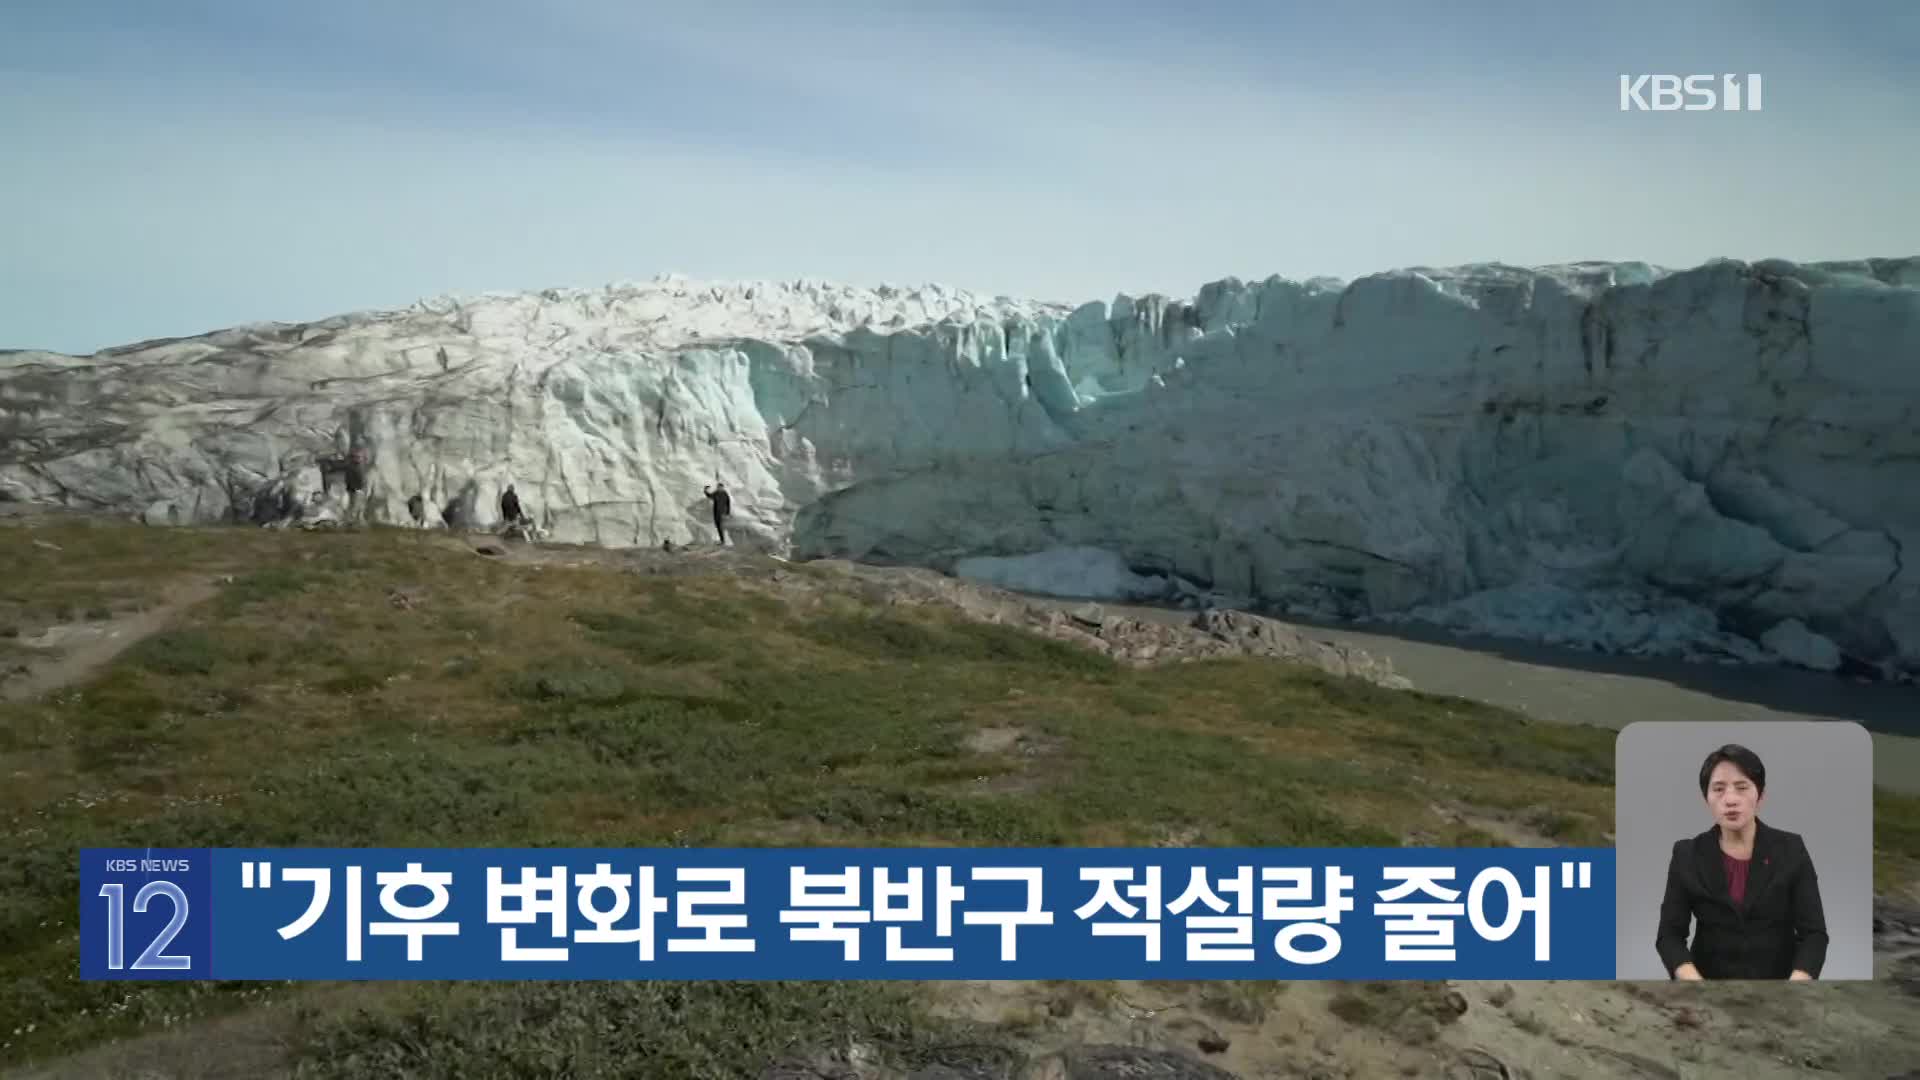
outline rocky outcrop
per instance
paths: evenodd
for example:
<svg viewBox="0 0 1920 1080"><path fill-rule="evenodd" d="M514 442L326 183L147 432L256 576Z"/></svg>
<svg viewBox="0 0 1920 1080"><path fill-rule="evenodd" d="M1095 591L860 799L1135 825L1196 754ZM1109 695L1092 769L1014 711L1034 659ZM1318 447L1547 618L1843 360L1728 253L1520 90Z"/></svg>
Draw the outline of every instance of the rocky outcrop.
<svg viewBox="0 0 1920 1080"><path fill-rule="evenodd" d="M1626 651L1689 653L1899 673L1920 668L1920 452L1920 260L1841 264L1718 262L1676 274L1639 264L1403 270L1353 282L1214 282L1190 302L1126 297L1071 309L939 290L856 290L809 283L706 286L675 279L639 286L426 302L404 311L248 327L77 357L0 353L0 493L175 522L269 521L334 481L323 463L357 446L371 451L370 517L399 524L417 493L450 525L491 527L508 482L554 540L654 547L708 536L703 485L725 478L743 541L765 550L952 569L988 566L1003 585L1025 560L1062 550L1103 552L1128 572L1072 575L1240 605L1337 617L1403 618Z"/></svg>
<svg viewBox="0 0 1920 1080"><path fill-rule="evenodd" d="M1212 608L1195 613L1148 609L1116 613L1096 604L1066 606L1033 600L1014 593L920 569L868 566L825 560L815 566L845 575L845 581L864 599L878 606L933 605L949 608L978 621L1018 627L1099 652L1134 667L1234 657L1257 657L1287 661L1396 690L1413 686L1386 658L1316 637L1300 627L1241 611ZM822 580L777 572L773 582L789 590L802 590ZM712 562L682 560L681 573Z"/></svg>

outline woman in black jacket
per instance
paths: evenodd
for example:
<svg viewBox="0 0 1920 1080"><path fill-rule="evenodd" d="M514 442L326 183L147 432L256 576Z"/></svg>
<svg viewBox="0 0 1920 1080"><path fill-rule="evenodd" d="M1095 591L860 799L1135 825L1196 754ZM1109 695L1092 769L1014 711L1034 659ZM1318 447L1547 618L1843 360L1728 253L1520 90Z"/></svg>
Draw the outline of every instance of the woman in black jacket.
<svg viewBox="0 0 1920 1080"><path fill-rule="evenodd" d="M1655 946L1671 978L1682 980L1723 979L1786 979L1796 981L1817 978L1824 964L1828 938L1815 868L1801 836L1762 824L1757 815L1765 790L1765 768L1757 755L1743 746L1726 745L1707 756L1698 777L1714 827L1673 845ZM1689 946L1690 924L1698 924Z"/></svg>

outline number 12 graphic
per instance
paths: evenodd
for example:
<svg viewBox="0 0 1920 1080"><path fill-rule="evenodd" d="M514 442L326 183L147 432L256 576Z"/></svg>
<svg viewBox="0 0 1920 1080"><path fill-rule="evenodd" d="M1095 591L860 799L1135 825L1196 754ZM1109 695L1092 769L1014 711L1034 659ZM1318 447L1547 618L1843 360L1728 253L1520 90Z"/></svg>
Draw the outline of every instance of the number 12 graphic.
<svg viewBox="0 0 1920 1080"><path fill-rule="evenodd" d="M192 966L189 956L167 955L161 953L185 926L188 916L188 899L181 887L169 881L152 881L143 886L134 897L133 908L136 913L144 913L155 895L169 899L173 905L173 916L161 932L133 963L133 970L188 970ZM107 966L109 970L122 970L125 966L124 883L105 883L99 893L109 900Z"/></svg>

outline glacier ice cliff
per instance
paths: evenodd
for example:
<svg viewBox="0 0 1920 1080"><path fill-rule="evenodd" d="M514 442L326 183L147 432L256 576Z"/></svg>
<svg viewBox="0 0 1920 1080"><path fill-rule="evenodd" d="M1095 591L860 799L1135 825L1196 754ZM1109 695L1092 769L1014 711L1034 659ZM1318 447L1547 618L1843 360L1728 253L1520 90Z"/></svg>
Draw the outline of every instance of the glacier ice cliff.
<svg viewBox="0 0 1920 1080"><path fill-rule="evenodd" d="M1401 269L1352 281L1214 281L1188 302L1155 295L1070 306L983 297L941 287L860 289L812 281L709 284L674 277L612 288L453 298L303 324L261 324L76 357L29 351L0 354L0 496L134 513L149 521L262 521L331 480L319 463L356 445L371 452L373 516L399 524L416 492L451 523L487 527L508 482L555 539L625 546L711 541L702 485L726 479L743 541L786 554L922 565L1042 591L1212 597L1274 611L1422 622L1614 649L1920 673L1920 258L1813 264L1721 260L1681 272L1635 263Z"/></svg>

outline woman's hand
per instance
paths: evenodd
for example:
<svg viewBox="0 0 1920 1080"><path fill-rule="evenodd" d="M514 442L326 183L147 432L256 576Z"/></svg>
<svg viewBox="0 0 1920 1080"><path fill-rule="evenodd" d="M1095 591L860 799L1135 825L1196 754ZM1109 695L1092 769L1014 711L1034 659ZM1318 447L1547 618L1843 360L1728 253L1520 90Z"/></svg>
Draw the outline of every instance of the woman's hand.
<svg viewBox="0 0 1920 1080"><path fill-rule="evenodd" d="M1689 962L1680 965L1676 968L1674 974L1676 979L1680 981L1705 981L1703 977L1693 963Z"/></svg>
<svg viewBox="0 0 1920 1080"><path fill-rule="evenodd" d="M1791 972L1788 981L1813 981L1813 977L1808 973L1802 970L1796 969Z"/></svg>

